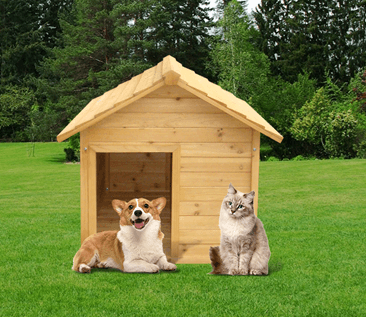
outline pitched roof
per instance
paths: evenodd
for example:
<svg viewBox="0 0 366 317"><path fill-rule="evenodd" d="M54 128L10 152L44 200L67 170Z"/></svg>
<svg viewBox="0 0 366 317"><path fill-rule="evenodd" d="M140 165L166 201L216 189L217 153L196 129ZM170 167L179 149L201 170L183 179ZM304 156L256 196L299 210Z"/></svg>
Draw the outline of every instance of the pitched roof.
<svg viewBox="0 0 366 317"><path fill-rule="evenodd" d="M283 137L264 119L250 106L244 101L236 97L231 93L223 89L219 86L210 82L205 78L184 67L171 56L167 56L160 63L127 81L108 91L102 95L90 101L86 107L73 119L56 138L60 142L81 131L95 124L108 116L161 87L167 85L177 85L241 121L256 130L278 142L282 141Z"/></svg>

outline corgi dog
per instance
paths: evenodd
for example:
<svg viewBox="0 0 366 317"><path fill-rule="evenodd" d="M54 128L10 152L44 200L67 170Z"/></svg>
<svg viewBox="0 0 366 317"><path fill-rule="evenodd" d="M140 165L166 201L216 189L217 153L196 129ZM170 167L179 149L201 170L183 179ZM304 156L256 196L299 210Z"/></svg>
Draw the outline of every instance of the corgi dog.
<svg viewBox="0 0 366 317"><path fill-rule="evenodd" d="M172 271L176 270L176 265L168 262L166 256L163 251L163 246L162 242L164 235L161 231L161 224L160 215L166 204L166 199L163 197L150 201L144 198L133 199L128 202L117 200L112 201L113 208L120 217L120 231L105 231L92 235L85 240L74 257L72 269L77 272L84 273L90 273L92 268L113 268L118 269L124 272L134 272L157 273L159 270Z"/></svg>

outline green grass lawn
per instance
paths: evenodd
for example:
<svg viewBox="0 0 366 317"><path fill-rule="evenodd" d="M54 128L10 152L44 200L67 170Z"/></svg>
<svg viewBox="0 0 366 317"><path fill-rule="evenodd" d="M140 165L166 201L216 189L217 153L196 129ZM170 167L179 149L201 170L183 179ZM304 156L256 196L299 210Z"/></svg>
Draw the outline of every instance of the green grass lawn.
<svg viewBox="0 0 366 317"><path fill-rule="evenodd" d="M63 144L49 143L35 145L35 157L28 156L29 145L22 143L0 144L0 253L2 257L0 268L0 316L226 316L366 316L366 160L338 160L287 162L260 162L260 177L259 215L266 229L272 254L269 264L269 275L264 277L246 276L207 276L211 265L178 265L178 272L149 275L123 273L111 270L95 270L89 275L78 274L71 270L73 256L79 247L80 235L79 210L79 165L64 165Z"/></svg>

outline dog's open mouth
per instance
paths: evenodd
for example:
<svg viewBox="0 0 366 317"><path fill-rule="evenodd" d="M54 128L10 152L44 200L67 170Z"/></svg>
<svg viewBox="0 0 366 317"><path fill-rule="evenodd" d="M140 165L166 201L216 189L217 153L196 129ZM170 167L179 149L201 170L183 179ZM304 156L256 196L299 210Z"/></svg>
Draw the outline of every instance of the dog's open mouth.
<svg viewBox="0 0 366 317"><path fill-rule="evenodd" d="M149 218L148 218L144 220L139 218L134 221L130 220L134 227L139 230L143 229L147 224L149 222Z"/></svg>

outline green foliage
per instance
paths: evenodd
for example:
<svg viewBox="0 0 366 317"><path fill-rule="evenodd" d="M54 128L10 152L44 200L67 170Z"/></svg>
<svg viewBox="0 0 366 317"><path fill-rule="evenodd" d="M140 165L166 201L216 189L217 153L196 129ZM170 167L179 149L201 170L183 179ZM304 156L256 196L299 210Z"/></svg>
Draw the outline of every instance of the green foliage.
<svg viewBox="0 0 366 317"><path fill-rule="evenodd" d="M266 89L269 73L269 63L268 58L253 45L254 39L258 36L258 32L254 27L243 8L238 2L234 0L227 5L223 16L218 24L221 37L214 47L211 54L215 69L218 75L219 81L219 85L241 99L249 101L249 99L259 94Z"/></svg>
<svg viewBox="0 0 366 317"><path fill-rule="evenodd" d="M352 98L352 102L356 105L358 111L366 115L366 70L357 74L356 74L354 78L352 78L349 84L348 89L351 93Z"/></svg>
<svg viewBox="0 0 366 317"><path fill-rule="evenodd" d="M299 155L291 159L291 161L303 161L308 159L304 157L305 156Z"/></svg>
<svg viewBox="0 0 366 317"><path fill-rule="evenodd" d="M347 158L355 156L354 146L356 139L358 122L351 110L335 110L328 96L325 92L324 88L320 88L311 100L304 105L295 115L295 120L291 129L293 136L300 141L305 141L313 147L307 149L311 155L331 157L345 157Z"/></svg>
<svg viewBox="0 0 366 317"><path fill-rule="evenodd" d="M261 34L261 38L258 42L258 46L270 59L272 72L287 81L294 82L298 73L304 71L309 72L317 81L319 85L325 81L325 74L328 72L333 81L337 81L341 83L347 83L364 65L366 50L365 34L366 8L366 1L350 0L346 2L320 0L316 1L296 0L263 0L254 14L255 19Z"/></svg>
<svg viewBox="0 0 366 317"><path fill-rule="evenodd" d="M30 140L35 142L44 141L56 141L56 136L62 127L62 123L65 122L60 120L61 117L59 113L52 109L45 109L44 111L40 111L38 107L29 113L31 121L31 125L26 128L26 132Z"/></svg>
<svg viewBox="0 0 366 317"><path fill-rule="evenodd" d="M159 62L168 54L181 58L186 67L192 66L192 70L203 70L208 54L209 48L206 40L211 19L208 15L208 10L200 7L208 1L177 1L169 0L125 1L109 0L105 1L93 0L75 0L71 14L62 16L60 21L62 32L62 44L52 50L53 56L44 61L42 67L42 77L34 81L38 93L44 100L40 111L59 114L59 125L65 125L70 121L94 98L139 74Z"/></svg>
<svg viewBox="0 0 366 317"><path fill-rule="evenodd" d="M37 0L31 1L23 0L11 1L1 0L0 5L0 78L1 84L12 84L21 85L23 79L29 76L39 76L39 71L38 67L43 58L49 56L49 49L55 46L58 40L60 29L58 18L58 14L62 12L67 12L72 0Z"/></svg>
<svg viewBox="0 0 366 317"><path fill-rule="evenodd" d="M31 111L32 108L36 107L37 103L33 92L27 88L23 88L11 85L7 85L0 97L0 139L11 139L19 141L25 141L29 140L24 130L30 123L30 119L28 115Z"/></svg>
<svg viewBox="0 0 366 317"><path fill-rule="evenodd" d="M286 82L278 78L272 78L269 82L265 90L259 95L252 98L253 104L258 104L258 108L262 109L263 116L284 138L280 144L272 140L266 139L262 141L269 143L272 148L271 155L275 156L281 159L286 158L291 158L301 154L306 154L306 150L303 143L302 144L294 138L291 132L291 128L295 118L294 113L304 105L306 101L312 98L316 90L315 85L317 83L306 74L299 74L296 82L292 83Z"/></svg>
<svg viewBox="0 0 366 317"><path fill-rule="evenodd" d="M78 133L69 138L67 143L67 147L64 149L66 156L66 161L71 162L76 161L80 161L80 134Z"/></svg>

